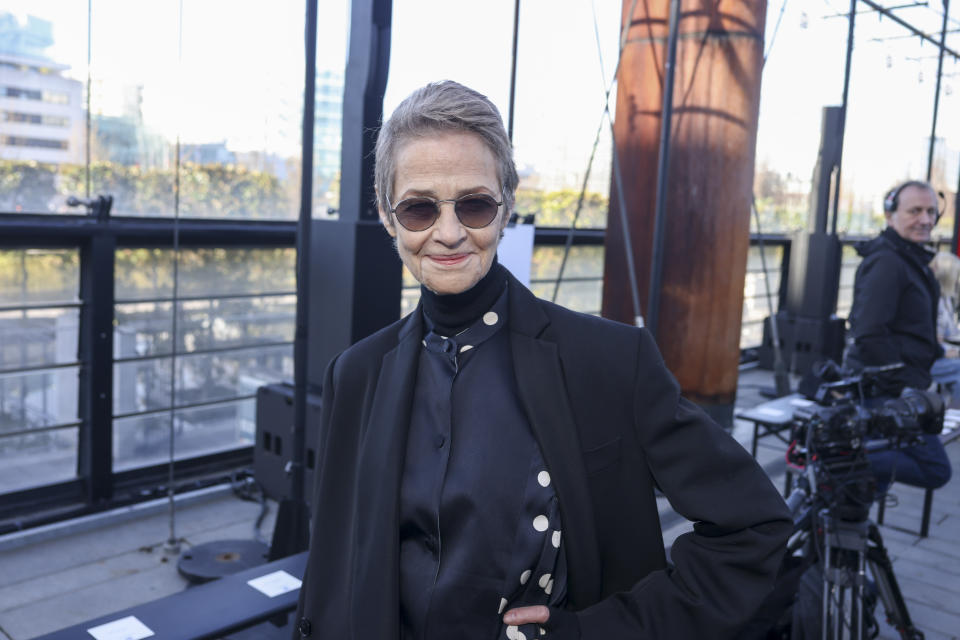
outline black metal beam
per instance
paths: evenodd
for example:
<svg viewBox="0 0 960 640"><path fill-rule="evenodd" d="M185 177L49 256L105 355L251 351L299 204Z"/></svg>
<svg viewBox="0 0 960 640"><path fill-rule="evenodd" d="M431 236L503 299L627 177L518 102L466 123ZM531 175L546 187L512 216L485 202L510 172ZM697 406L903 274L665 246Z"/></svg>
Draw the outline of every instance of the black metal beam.
<svg viewBox="0 0 960 640"><path fill-rule="evenodd" d="M889 18L915 35L939 48L942 46L945 53L948 53L956 59L960 59L960 54L948 47L944 46L938 41L926 34L898 16L888 9L878 4L872 0L859 0L884 16Z"/></svg>
<svg viewBox="0 0 960 640"><path fill-rule="evenodd" d="M388 74L391 34L392 0L353 0L343 102L341 168L341 199L338 220L314 219L312 228L309 363L308 379L312 390L319 386L327 362L339 351L400 317L401 267L391 239L381 226L375 203L374 176L374 150L382 116L382 105Z"/></svg>
<svg viewBox="0 0 960 640"><path fill-rule="evenodd" d="M537 227L534 232L534 246L549 245L565 245L568 237L572 236L573 246L592 245L590 246L604 245L606 236L606 228L577 228L570 232L567 228Z"/></svg>
<svg viewBox="0 0 960 640"><path fill-rule="evenodd" d="M0 214L0 246L12 247L35 246L73 246L93 237L104 236L114 237L118 246L171 246L173 218L112 217L103 222L92 216L25 214ZM186 246L295 246L296 221L239 220L231 219L180 219L180 244Z"/></svg>
<svg viewBox="0 0 960 640"><path fill-rule="evenodd" d="M939 105L941 87L944 52L944 47L946 40L949 9L949 0L943 0L944 11L941 32L940 46L938 56L938 63L930 137L928 152L926 176L926 181L930 183L933 169L933 161Z"/></svg>
<svg viewBox="0 0 960 640"><path fill-rule="evenodd" d="M112 456L113 362L114 276L116 241L114 237L102 235L93 238L81 248L80 295L82 302L78 359L81 363L79 377L80 386L79 411L83 424L80 429L78 457L78 474L85 482L85 497L88 504L96 504L110 499L112 492Z"/></svg>
<svg viewBox="0 0 960 640"><path fill-rule="evenodd" d="M388 77L391 36L392 0L353 0L350 21L350 45L347 59L343 99L341 147L341 183L340 220L379 222L375 204L373 161L377 135L383 113L383 98Z"/></svg>

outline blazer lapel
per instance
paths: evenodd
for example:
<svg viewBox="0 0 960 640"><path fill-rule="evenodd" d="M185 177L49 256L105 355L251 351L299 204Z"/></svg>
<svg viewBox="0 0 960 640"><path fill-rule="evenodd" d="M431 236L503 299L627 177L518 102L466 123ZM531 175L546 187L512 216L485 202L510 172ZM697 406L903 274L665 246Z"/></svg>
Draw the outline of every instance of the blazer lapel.
<svg viewBox="0 0 960 640"><path fill-rule="evenodd" d="M398 346L383 357L369 416L362 436L356 482L357 492L357 510L354 516L357 539L354 561L354 583L351 601L354 638L389 638L398 636L399 568L398 564L399 490L403 468L412 401L421 344L422 323L419 307L401 331Z"/></svg>
<svg viewBox="0 0 960 640"><path fill-rule="evenodd" d="M540 337L550 322L535 297L511 276L510 281L510 309L511 345L519 395L553 480L560 505L565 549L568 568L568 592L572 606L581 607L597 601L601 592L600 561L585 468L583 464L577 426L573 420L556 344Z"/></svg>

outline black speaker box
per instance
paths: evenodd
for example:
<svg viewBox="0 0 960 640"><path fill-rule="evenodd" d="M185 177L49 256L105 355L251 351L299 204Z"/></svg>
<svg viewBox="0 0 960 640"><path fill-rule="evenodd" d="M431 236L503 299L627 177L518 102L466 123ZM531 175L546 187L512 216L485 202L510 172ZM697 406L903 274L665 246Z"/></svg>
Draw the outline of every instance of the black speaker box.
<svg viewBox="0 0 960 640"><path fill-rule="evenodd" d="M269 497L279 500L290 495L291 483L288 467L291 457L294 417L293 386L288 384L271 384L259 388L257 392L256 423L256 439L254 451L254 476ZM308 394L305 441L304 466L304 488L303 495L307 504L311 504L315 471L318 454L317 448L320 417L320 397L315 394Z"/></svg>
<svg viewBox="0 0 960 640"><path fill-rule="evenodd" d="M824 319L797 317L781 311L776 317L783 359L789 371L801 375L808 373L815 362L830 358L839 364L842 360L845 343L845 319L832 316ZM766 369L773 369L774 358L772 333L770 324L771 318L767 317L763 323L763 342L758 351L759 367Z"/></svg>

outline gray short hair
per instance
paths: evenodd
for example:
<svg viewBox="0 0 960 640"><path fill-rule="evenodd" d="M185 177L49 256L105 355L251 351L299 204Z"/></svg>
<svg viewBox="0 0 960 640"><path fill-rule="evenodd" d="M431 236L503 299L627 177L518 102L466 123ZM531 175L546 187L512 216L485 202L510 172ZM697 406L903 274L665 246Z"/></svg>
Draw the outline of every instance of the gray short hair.
<svg viewBox="0 0 960 640"><path fill-rule="evenodd" d="M493 154L497 164L497 171L503 193L507 216L513 209L515 191L519 181L513 157L512 146L498 109L487 97L474 90L453 81L442 81L428 84L416 90L401 102L389 119L381 127L376 144L375 183L378 195L377 204L381 210L388 211L391 207L392 190L396 167L396 157L399 146L406 140L439 132L456 131L473 133L481 138Z"/></svg>

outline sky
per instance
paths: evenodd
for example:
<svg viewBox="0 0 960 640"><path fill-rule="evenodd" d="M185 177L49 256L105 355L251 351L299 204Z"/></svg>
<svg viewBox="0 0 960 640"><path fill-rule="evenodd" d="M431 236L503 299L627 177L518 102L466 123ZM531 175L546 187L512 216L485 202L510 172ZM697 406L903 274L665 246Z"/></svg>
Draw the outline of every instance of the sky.
<svg viewBox="0 0 960 640"><path fill-rule="evenodd" d="M184 142L225 142L232 150L263 150L283 155L298 154L303 59L303 0L182 0L182 19L179 0L92 0L92 108L95 114L119 115L130 100L131 87L142 86L142 112L148 127L172 140L178 133ZM558 182L578 187L603 113L603 95L616 63L621 5L620 0L521 0L515 133L516 156L522 172L535 169ZM857 22L843 174L867 203L878 205L881 192L900 179L925 173L936 64L933 47L903 36L906 31L862 7ZM850 4L845 0L770 0L767 8L766 61L762 85L756 161L809 181L818 150L822 106L841 104L847 24L844 16ZM385 101L387 115L408 92L430 80L453 78L486 93L507 117L514 0L394 0L391 66ZM87 3L82 0L3 0L3 9L53 20L55 43L49 55L72 66L69 75L86 79ZM327 0L319 3L318 68L343 69L348 45L349 1ZM955 188L960 152L960 64L947 58L937 134L948 139L948 183ZM610 138L604 131L594 173L598 190L609 180ZM941 25L933 10L905 9L897 13L935 32ZM951 34L947 44L960 51L960 34ZM960 6L952 12L960 29Z"/></svg>

